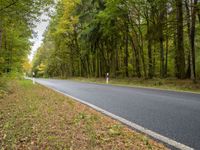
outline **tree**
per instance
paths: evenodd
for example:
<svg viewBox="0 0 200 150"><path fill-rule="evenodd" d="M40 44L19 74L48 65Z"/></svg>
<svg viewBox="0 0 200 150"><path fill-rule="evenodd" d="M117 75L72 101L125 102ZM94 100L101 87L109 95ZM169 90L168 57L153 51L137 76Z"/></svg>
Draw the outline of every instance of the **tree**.
<svg viewBox="0 0 200 150"><path fill-rule="evenodd" d="M42 1L38 0L33 1L31 0L20 0L22 1L14 0L12 1L10 0L6 1L1 1L0 8L0 63L0 74L5 73L9 73L13 71L17 71L21 72L23 71L22 69L25 59L30 51L31 47L31 43L29 39L31 39L33 31L32 30L34 26L34 20L35 22L37 16L42 12L41 9L46 8L48 7L45 5L51 4L51 0L46 0Z"/></svg>
<svg viewBox="0 0 200 150"><path fill-rule="evenodd" d="M182 0L178 0L176 1L177 21L176 19L177 23L177 42L176 59L176 76L181 79L185 78L185 55L184 51L183 34L183 13Z"/></svg>
<svg viewBox="0 0 200 150"><path fill-rule="evenodd" d="M114 0L79 0L75 1L69 0L61 0L57 5L57 13L52 18L51 23L45 35L45 39L41 48L49 55L45 58L36 57L43 54L40 50L35 57L34 68L44 65L45 67L44 75L66 77L74 76L93 77L104 77L108 71L112 77L126 77L151 78L158 77L162 78L170 76L173 77L175 76L180 79L188 78L188 72L195 77L200 74L195 72L197 70L195 65L200 65L195 61L196 55L196 46L200 45L194 40L200 37L196 32L199 27L196 24L196 19L199 14L198 1L193 1L190 5L189 0L185 0L185 7L183 7L183 0L174 1L170 0ZM51 48L44 48L50 44L48 43L52 43ZM183 38L187 33L189 38ZM186 72L186 65L189 71ZM185 23L189 26L184 26ZM186 5L188 2L188 8Z"/></svg>

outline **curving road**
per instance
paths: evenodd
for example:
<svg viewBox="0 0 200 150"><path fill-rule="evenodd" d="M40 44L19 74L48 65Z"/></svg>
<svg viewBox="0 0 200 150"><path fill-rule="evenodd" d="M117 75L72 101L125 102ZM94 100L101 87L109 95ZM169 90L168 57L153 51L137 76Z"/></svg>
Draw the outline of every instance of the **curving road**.
<svg viewBox="0 0 200 150"><path fill-rule="evenodd" d="M99 84L86 83L64 80L40 79L36 79L36 83L37 82L43 85L54 89L72 96L82 100L99 107L111 113L121 117L129 121L160 134L171 139L193 148L196 149L200 149L200 94L196 94L179 92L167 91L150 89L125 87Z"/></svg>

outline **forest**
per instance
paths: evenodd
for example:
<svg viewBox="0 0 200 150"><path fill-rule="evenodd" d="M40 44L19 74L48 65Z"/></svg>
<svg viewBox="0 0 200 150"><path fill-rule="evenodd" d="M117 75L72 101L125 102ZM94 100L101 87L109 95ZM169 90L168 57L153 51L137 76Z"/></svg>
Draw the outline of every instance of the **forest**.
<svg viewBox="0 0 200 150"><path fill-rule="evenodd" d="M1 0L0 5L0 77L18 73L21 74L25 72L24 68L30 68L30 66L28 62L28 54L30 53L31 49L32 43L30 39L34 36L37 36L36 35L33 30L35 26L35 23L39 21L37 18L49 7L52 2L51 0L33 0L35 1L29 0Z"/></svg>
<svg viewBox="0 0 200 150"><path fill-rule="evenodd" d="M56 1L55 12L50 15L51 19L50 24L44 35L44 39L42 44L35 55L32 64L32 72L35 72L37 77L60 77L64 78L71 77L104 77L106 73L110 73L110 77L117 78L136 77L145 79L174 77L180 79L191 79L195 81L200 78L200 11L200 2L196 0L104 0L61 0ZM0 74L5 74L13 71L22 72L28 72L26 68L30 68L27 57L30 52L32 43L29 39L35 35L33 33L34 23L37 19L44 11L48 12L47 5L53 2L51 0L39 1L23 0L19 2L15 1L5 1L1 2L0 15Z"/></svg>
<svg viewBox="0 0 200 150"><path fill-rule="evenodd" d="M200 6L198 0L118 0L62 0L57 3L56 12L53 16L50 24L44 36L45 36L43 43L35 56L33 66L33 71L37 73L37 76L54 77L69 77L73 76L90 77L104 77L106 72L110 73L110 77L127 77L150 78L157 77L161 78L172 77L176 77L180 79L190 78L194 80L200 78L200 42Z"/></svg>
<svg viewBox="0 0 200 150"><path fill-rule="evenodd" d="M52 149L87 150L112 149L157 150L180 149L188 150L193 149L200 149L200 116L200 0L0 0L0 149ZM37 34L37 28L41 28L43 22L49 26ZM35 51L35 45L40 47ZM35 52L33 59L30 57ZM43 39L39 38L43 33Z"/></svg>

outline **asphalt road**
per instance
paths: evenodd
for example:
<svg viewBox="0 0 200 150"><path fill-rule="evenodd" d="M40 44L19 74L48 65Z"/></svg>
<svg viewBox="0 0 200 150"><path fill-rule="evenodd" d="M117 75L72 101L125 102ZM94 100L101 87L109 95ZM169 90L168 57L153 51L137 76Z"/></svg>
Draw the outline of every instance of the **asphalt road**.
<svg viewBox="0 0 200 150"><path fill-rule="evenodd" d="M55 89L75 97L92 104L134 123L151 130L176 141L191 147L195 149L200 149L200 94L196 94L179 92L167 91L150 89L125 87L117 86L86 83L65 80L37 79L36 81L41 84Z"/></svg>

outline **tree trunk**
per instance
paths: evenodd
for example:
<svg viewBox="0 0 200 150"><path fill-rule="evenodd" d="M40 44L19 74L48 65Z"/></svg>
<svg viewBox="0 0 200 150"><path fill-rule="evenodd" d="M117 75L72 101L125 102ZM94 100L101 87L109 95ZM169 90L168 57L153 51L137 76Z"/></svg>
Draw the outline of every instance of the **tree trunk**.
<svg viewBox="0 0 200 150"><path fill-rule="evenodd" d="M198 9L198 18L200 24L200 9Z"/></svg>
<svg viewBox="0 0 200 150"><path fill-rule="evenodd" d="M185 55L184 51L183 36L183 15L182 0L176 0L177 16L177 41L176 58L176 74L177 78L182 79L186 78L185 77Z"/></svg>
<svg viewBox="0 0 200 150"><path fill-rule="evenodd" d="M165 53L165 67L164 67L165 68L165 71L164 72L165 72L165 75L164 76L167 77L168 76L168 51L169 51L169 38L168 35L166 36L166 53ZM167 33L168 34L168 33Z"/></svg>
<svg viewBox="0 0 200 150"><path fill-rule="evenodd" d="M191 42L190 38L190 35L191 31L190 33L191 23L191 12L189 6L190 1L188 0L183 1L185 2L185 5L187 17L187 29L188 33L189 45L191 45L190 40ZM188 58L187 65L186 78L191 78L191 46L190 46L187 58Z"/></svg>
<svg viewBox="0 0 200 150"><path fill-rule="evenodd" d="M194 82L196 81L196 67L195 52L195 41L196 27L195 29L196 25L196 19L197 5L197 1L199 0L194 0L194 3L192 4L191 13L192 17L191 15L191 24L190 35L191 55L191 79L195 81Z"/></svg>
<svg viewBox="0 0 200 150"><path fill-rule="evenodd" d="M70 58L71 64L70 62L71 66L71 76L73 77L75 74L74 68L74 64L73 51L71 47L70 49L70 54L71 52Z"/></svg>
<svg viewBox="0 0 200 150"><path fill-rule="evenodd" d="M97 78L100 77L99 68L99 60L100 62L99 52L97 50L96 55L96 68L95 66L96 70L95 68L96 72L96 76Z"/></svg>
<svg viewBox="0 0 200 150"><path fill-rule="evenodd" d="M148 64L149 68L148 66L148 78L152 79L153 77L153 67L152 52L152 38L151 33L152 35L150 27L149 18L147 18L147 29L148 43L148 62L149 60Z"/></svg>
<svg viewBox="0 0 200 150"><path fill-rule="evenodd" d="M133 54L135 54L135 58L136 72L138 78L141 78L140 64L140 61L138 47L136 45L134 40L132 36L131 44L132 42Z"/></svg>
<svg viewBox="0 0 200 150"><path fill-rule="evenodd" d="M124 59L125 71L125 76L128 77L129 76L128 69L128 56L129 58L128 45L129 37L128 36L129 32L128 23L126 23L126 27L125 40L125 55Z"/></svg>
<svg viewBox="0 0 200 150"><path fill-rule="evenodd" d="M163 21L164 17L164 12L163 9L160 13L159 17L159 21L158 25L160 26L158 26L159 30L158 28L159 32L159 37L160 51L160 77L163 78L164 76L164 69L165 71L164 66L164 48L163 43L164 39L163 34L163 23L164 19Z"/></svg>
<svg viewBox="0 0 200 150"><path fill-rule="evenodd" d="M163 78L164 76L164 69L165 71L164 66L164 52L163 39L163 34L162 32L159 39L160 45L160 77Z"/></svg>
<svg viewBox="0 0 200 150"><path fill-rule="evenodd" d="M144 78L147 78L147 72L146 67L144 53L144 49L143 51L144 47L144 42L142 32L140 27L139 30L140 34L139 32L140 36L140 43L142 44L139 45L140 51L142 61L144 76Z"/></svg>
<svg viewBox="0 0 200 150"><path fill-rule="evenodd" d="M116 45L115 51L116 49L115 54L115 77L117 77L119 69L119 60L118 47Z"/></svg>

